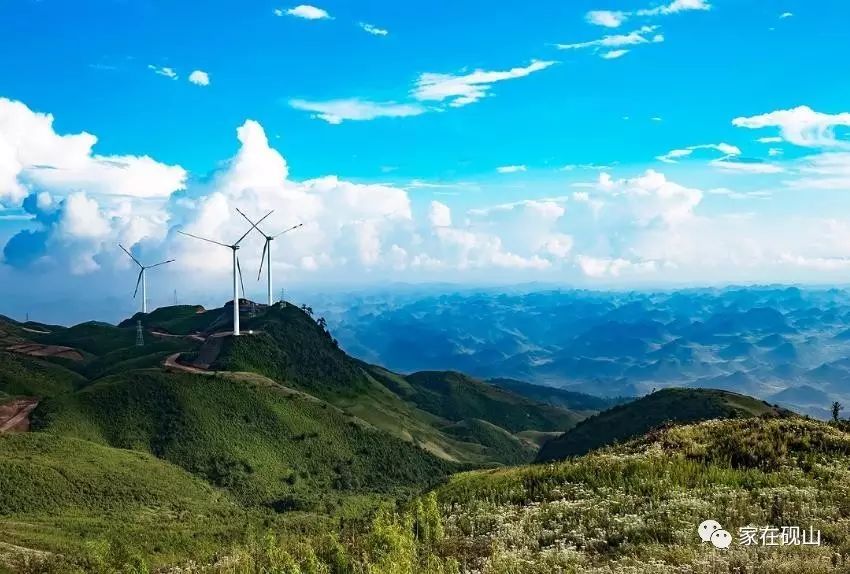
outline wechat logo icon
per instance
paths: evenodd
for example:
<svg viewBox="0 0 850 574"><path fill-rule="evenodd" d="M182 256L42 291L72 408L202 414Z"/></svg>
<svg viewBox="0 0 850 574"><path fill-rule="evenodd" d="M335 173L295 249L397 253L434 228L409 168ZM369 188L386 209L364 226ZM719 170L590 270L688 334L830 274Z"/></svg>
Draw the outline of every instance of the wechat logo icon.
<svg viewBox="0 0 850 574"><path fill-rule="evenodd" d="M730 533L722 528L719 522L712 520L706 520L701 523L698 528L698 533L702 542L710 542L716 549L728 549L732 542L732 537Z"/></svg>

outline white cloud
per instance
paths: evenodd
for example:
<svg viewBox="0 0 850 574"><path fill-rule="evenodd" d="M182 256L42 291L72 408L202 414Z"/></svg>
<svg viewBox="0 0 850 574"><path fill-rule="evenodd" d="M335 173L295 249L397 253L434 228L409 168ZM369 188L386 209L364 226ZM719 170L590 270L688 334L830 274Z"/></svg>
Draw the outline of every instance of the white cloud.
<svg viewBox="0 0 850 574"><path fill-rule="evenodd" d="M210 78L208 73L200 70L194 70L189 76L189 81L194 84L200 86L210 86Z"/></svg>
<svg viewBox="0 0 850 574"><path fill-rule="evenodd" d="M370 34L377 36L386 36L389 34L388 30L374 26L374 25L362 22L360 22L359 25L363 30Z"/></svg>
<svg viewBox="0 0 850 574"><path fill-rule="evenodd" d="M546 61L534 60L526 67L517 67L504 71L494 71L476 70L468 74L458 75L434 73L422 73L418 79L412 92L412 96L417 100L442 102L448 100L451 107L461 107L478 101L487 96L489 91L495 83L502 81L525 77L554 65L554 61Z"/></svg>
<svg viewBox="0 0 850 574"><path fill-rule="evenodd" d="M628 17L628 13L620 11L600 10L594 10L596 11L591 11L586 14L586 20L592 24L612 28L618 28Z"/></svg>
<svg viewBox="0 0 850 574"><path fill-rule="evenodd" d="M850 148L850 141L836 139L835 127L850 127L850 113L829 114L817 112L807 106L800 106L792 109L781 110L750 117L740 117L733 120L733 126L751 129L760 129L772 127L779 128L781 136L785 141L801 147L833 147Z"/></svg>
<svg viewBox="0 0 850 574"><path fill-rule="evenodd" d="M664 163L675 163L680 159L690 157L695 151L702 150L713 150L722 154L726 157L737 156L741 155L741 151L738 147L725 143L711 144L696 145L681 149L675 149L665 154L656 158Z"/></svg>
<svg viewBox="0 0 850 574"><path fill-rule="evenodd" d="M780 14L779 18L781 19L785 19L790 18L794 16L794 14L790 12L785 12L781 14Z"/></svg>
<svg viewBox="0 0 850 574"><path fill-rule="evenodd" d="M300 5L286 10L285 14L296 17L311 20L316 20L329 19L330 16L326 10L310 5ZM275 11L276 15L282 15Z"/></svg>
<svg viewBox="0 0 850 574"><path fill-rule="evenodd" d="M850 152L826 152L803 158L799 163L798 171L800 175L795 179L787 181L784 183L793 189L816 190L831 190L850 191Z"/></svg>
<svg viewBox="0 0 850 574"><path fill-rule="evenodd" d="M429 208L429 220L432 226L437 227L448 227L452 225L451 210L447 205L437 201L432 201Z"/></svg>
<svg viewBox="0 0 850 574"><path fill-rule="evenodd" d="M94 153L93 149L98 140L96 136L85 132L68 135L59 135L53 129L53 115L34 112L21 102L0 98L0 204L19 205L31 189L62 195L82 189L94 196L125 196L143 198L166 198L173 192L184 188L187 174L181 167L163 164L147 156L115 155L101 155Z"/></svg>
<svg viewBox="0 0 850 574"><path fill-rule="evenodd" d="M776 136L772 136L774 137L766 137L758 138L757 142L766 144L775 143L782 143L784 138Z"/></svg>
<svg viewBox="0 0 850 574"><path fill-rule="evenodd" d="M148 65L148 69L152 70L155 73L171 79L177 80L178 76L176 72L173 68L169 67L160 67L150 64L152 65Z"/></svg>
<svg viewBox="0 0 850 574"><path fill-rule="evenodd" d="M644 26L628 34L607 35L601 38L594 40L576 43L566 44L556 44L557 49L566 50L592 48L596 49L613 48L618 48L626 46L633 46L652 43L660 43L664 41L664 36L656 33L658 26Z"/></svg>
<svg viewBox="0 0 850 574"><path fill-rule="evenodd" d="M653 8L639 10L635 13L640 16L646 16L669 15L687 11L696 10L703 11L710 10L711 6L706 0L674 0L668 4L663 4Z"/></svg>
<svg viewBox="0 0 850 574"><path fill-rule="evenodd" d="M689 220L693 215L693 211L702 200L703 194L700 190L683 186L667 179L665 175L651 169L636 178L614 180L608 173L601 173L598 180L593 186L600 194L608 196L617 201L617 205L620 210L619 218L633 222L640 226L646 226L662 223L666 225L675 225ZM615 202L609 202L612 206Z"/></svg>
<svg viewBox="0 0 850 574"><path fill-rule="evenodd" d="M630 51L625 49L621 49L619 50L615 50L603 53L601 56L604 59L617 59L627 54Z"/></svg>
<svg viewBox="0 0 850 574"><path fill-rule="evenodd" d="M618 277L623 274L642 273L648 273L656 271L658 267L656 261L632 261L621 258L601 258L584 255L580 255L576 257L576 262L579 266L582 272L588 277L598 279L608 277Z"/></svg>
<svg viewBox="0 0 850 574"><path fill-rule="evenodd" d="M376 102L351 98L318 102L296 99L290 101L290 106L298 110L314 112L314 117L335 125L340 124L345 121L364 121L387 117L408 117L420 115L428 111L423 107L414 103Z"/></svg>
<svg viewBox="0 0 850 574"><path fill-rule="evenodd" d="M783 150L779 148L770 148L768 151L768 155L771 157L775 157L783 155Z"/></svg>
<svg viewBox="0 0 850 574"><path fill-rule="evenodd" d="M523 172L527 171L527 166L523 165L507 165L505 166L501 166L497 168L497 172L501 174L509 174L514 173Z"/></svg>
<svg viewBox="0 0 850 574"><path fill-rule="evenodd" d="M698 10L703 11L709 10L711 7L706 0L673 0L672 2L651 8L641 9L633 12L627 11L596 10L588 12L585 17L588 22L595 25L611 28L617 28L622 25L625 21L634 16L647 17L661 16L674 14L686 11Z"/></svg>

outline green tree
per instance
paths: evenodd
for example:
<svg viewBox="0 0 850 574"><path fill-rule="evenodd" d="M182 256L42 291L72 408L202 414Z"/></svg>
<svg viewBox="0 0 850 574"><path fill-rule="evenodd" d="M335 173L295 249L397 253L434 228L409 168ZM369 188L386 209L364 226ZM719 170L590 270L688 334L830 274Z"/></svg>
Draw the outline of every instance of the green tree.
<svg viewBox="0 0 850 574"><path fill-rule="evenodd" d="M834 422L839 422L839 415L841 410L843 410L843 405L836 401L832 405L832 417Z"/></svg>

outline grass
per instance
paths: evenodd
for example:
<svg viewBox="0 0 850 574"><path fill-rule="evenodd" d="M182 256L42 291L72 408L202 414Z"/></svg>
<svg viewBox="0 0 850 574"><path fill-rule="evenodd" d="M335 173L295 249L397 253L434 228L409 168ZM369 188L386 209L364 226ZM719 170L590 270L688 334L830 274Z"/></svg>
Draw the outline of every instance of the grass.
<svg viewBox="0 0 850 574"><path fill-rule="evenodd" d="M47 397L71 392L85 383L85 378L61 366L44 360L0 350L0 391L8 395Z"/></svg>
<svg viewBox="0 0 850 574"><path fill-rule="evenodd" d="M132 536L139 547L149 556L157 556L161 550L165 552L161 558L167 560L186 553L202 555L211 551L219 533L245 523L244 513L227 494L210 486L176 466L144 453L119 450L76 439L43 433L0 435L0 540L18 546L83 555L85 542L111 535Z"/></svg>
<svg viewBox="0 0 850 574"><path fill-rule="evenodd" d="M567 433L546 443L537 456L540 461L555 460L581 455L601 447L625 441L648 432L654 428L669 423L687 423L718 418L732 418L758 416L785 416L788 412L753 398L725 391L705 389L664 389L633 402L618 406L588 418Z"/></svg>
<svg viewBox="0 0 850 574"><path fill-rule="evenodd" d="M496 573L579 572L681 573L754 572L765 574L800 571L819 573L846 571L850 557L850 435L830 425L798 418L750 418L667 428L626 444L562 462L458 474L438 490L446 532L446 550L465 570ZM822 531L824 547L753 548L737 545L722 553L700 542L695 527L706 518L716 519L736 537L738 526L811 526Z"/></svg>
<svg viewBox="0 0 850 574"><path fill-rule="evenodd" d="M153 370L107 377L74 394L44 401L33 414L33 426L37 429L77 437L113 447L143 451L173 463L231 493L244 504L284 510L309 510L336 505L336 498L329 493L391 493L399 489L421 487L449 473L451 466L409 443L387 435L347 415L327 403L305 395L289 393L273 384L253 383L232 378L168 374Z"/></svg>

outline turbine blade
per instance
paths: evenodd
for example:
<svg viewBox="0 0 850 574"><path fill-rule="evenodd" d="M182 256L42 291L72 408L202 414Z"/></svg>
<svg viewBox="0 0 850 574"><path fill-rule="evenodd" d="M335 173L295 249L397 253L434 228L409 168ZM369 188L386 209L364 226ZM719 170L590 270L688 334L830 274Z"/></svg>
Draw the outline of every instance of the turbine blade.
<svg viewBox="0 0 850 574"><path fill-rule="evenodd" d="M245 296L245 292L243 279L240 262L238 256L237 257L237 268L242 291L242 298L246 298Z"/></svg>
<svg viewBox="0 0 850 574"><path fill-rule="evenodd" d="M119 246L135 263L141 267L142 267L142 265L127 249L122 246L124 245L119 244Z"/></svg>
<svg viewBox="0 0 850 574"><path fill-rule="evenodd" d="M175 259L170 259L172 260L169 260L152 265L147 267L147 269L155 268L156 267L170 263L175 261Z"/></svg>
<svg viewBox="0 0 850 574"><path fill-rule="evenodd" d="M281 232L272 238L276 238L282 235L299 228L303 226L303 223L299 223L299 224L292 227Z"/></svg>
<svg viewBox="0 0 850 574"><path fill-rule="evenodd" d="M252 225L253 229L255 229L261 234L265 237L265 233L258 227L258 225L254 222L245 214L238 208L236 208L237 212L246 220Z"/></svg>
<svg viewBox="0 0 850 574"><path fill-rule="evenodd" d="M197 239L211 243L230 248L231 246L220 242L205 238L181 231L178 231L180 234Z"/></svg>
<svg viewBox="0 0 850 574"><path fill-rule="evenodd" d="M257 224L252 223L252 228L247 231L234 245L239 245L244 238L258 225L272 214L275 211L273 210L268 213L262 218L255 223Z"/></svg>
<svg viewBox="0 0 850 574"><path fill-rule="evenodd" d="M262 271L266 256L267 250L269 245L269 241L267 238L264 243L264 247L261 258L261 265L259 269L258 276L258 281L260 280Z"/></svg>
<svg viewBox="0 0 850 574"><path fill-rule="evenodd" d="M138 292L139 288L142 278L142 276L144 272L144 268L142 268L139 273L133 297L135 299Z"/></svg>

